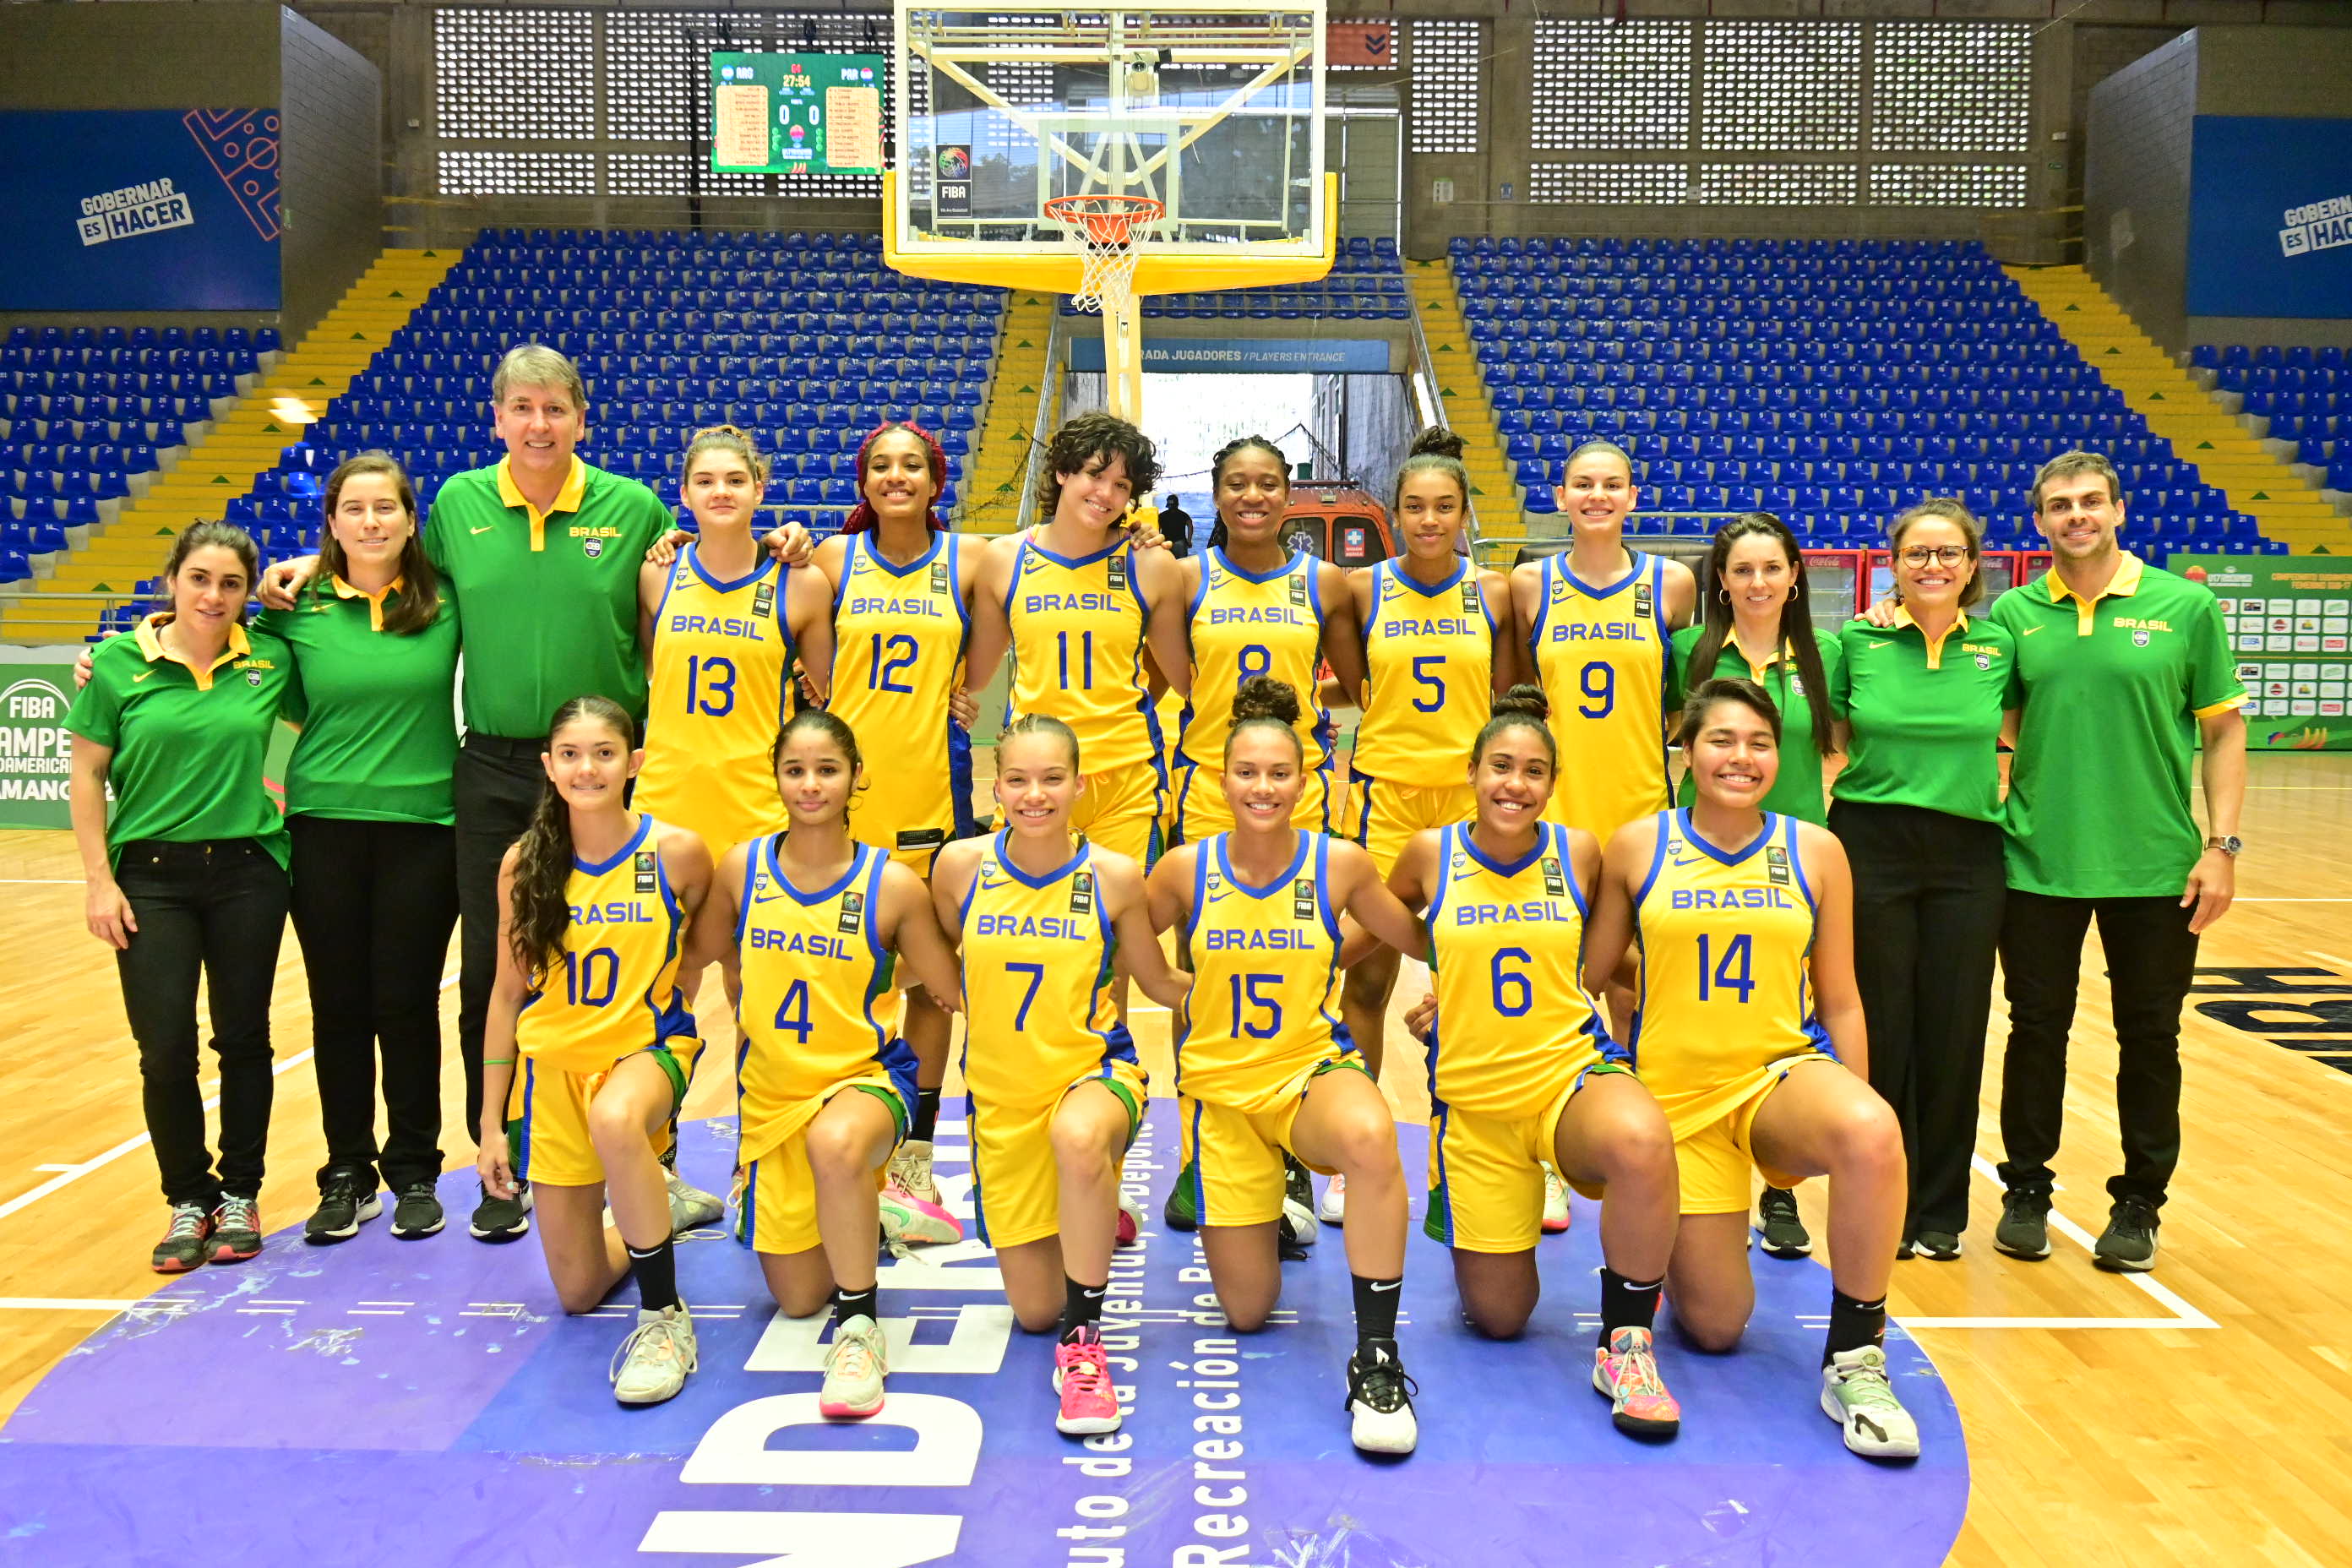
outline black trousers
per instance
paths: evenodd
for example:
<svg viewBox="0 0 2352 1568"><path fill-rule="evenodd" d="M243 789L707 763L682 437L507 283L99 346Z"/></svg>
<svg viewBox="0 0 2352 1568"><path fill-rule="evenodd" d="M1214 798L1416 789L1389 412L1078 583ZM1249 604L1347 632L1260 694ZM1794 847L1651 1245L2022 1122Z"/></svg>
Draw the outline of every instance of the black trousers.
<svg viewBox="0 0 2352 1568"><path fill-rule="evenodd" d="M2014 890L2010 893L2000 946L2011 1025L2003 1067L2001 1124L2006 1155L2000 1173L2009 1185L2048 1184L2061 1140L2068 1038L2076 1004L2082 944L2095 918L2106 959L2117 1051L2116 1092L2125 1168L2106 1184L2112 1198L2138 1197L2160 1205L2179 1156L2181 1074L2178 1046L2182 1005L2194 972L2199 939L2187 929L2193 911L2173 896L2073 900Z"/></svg>
<svg viewBox="0 0 2352 1568"><path fill-rule="evenodd" d="M262 1184L273 1089L269 1006L289 901L288 876L258 841L236 839L198 843L133 841L121 847L116 876L139 927L117 959L128 1020L140 1054L143 1109L167 1203L213 1205L226 1193L257 1197ZM216 1168L207 1148L205 1110L199 1082L197 999L200 973L207 988L215 1051L220 1066L220 1139Z"/></svg>
<svg viewBox="0 0 2352 1568"><path fill-rule="evenodd" d="M436 1179L441 1171L439 980L457 912L454 829L437 825L325 817L305 814L290 817L293 879L291 913L305 957L313 1016L313 1050L328 1159L318 1173L321 1187L339 1173L397 1188ZM375 1135L378 1050L387 1131L380 1154Z"/></svg>
<svg viewBox="0 0 2352 1568"><path fill-rule="evenodd" d="M1868 1031L1870 1081L1894 1109L1901 1126L1909 1173L1906 1237L1930 1230L1959 1235L1965 1228L1996 952L2007 894L2000 826L1911 806L1838 802L1828 819L1848 853L1854 882L1854 960Z"/></svg>
<svg viewBox="0 0 2352 1568"><path fill-rule="evenodd" d="M498 967L499 868L506 852L524 832L545 780L540 741L510 740L468 732L454 770L455 859L457 900L461 917L459 1043L467 1089L467 1136L478 1142L481 1113L485 1020Z"/></svg>

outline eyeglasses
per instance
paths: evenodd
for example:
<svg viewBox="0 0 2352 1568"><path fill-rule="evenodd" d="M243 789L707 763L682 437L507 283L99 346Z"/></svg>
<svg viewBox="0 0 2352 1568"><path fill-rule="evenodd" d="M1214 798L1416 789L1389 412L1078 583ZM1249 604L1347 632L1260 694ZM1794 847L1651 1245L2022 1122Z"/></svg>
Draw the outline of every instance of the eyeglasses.
<svg viewBox="0 0 2352 1568"><path fill-rule="evenodd" d="M1969 559L1970 552L1966 546L1952 545L1940 547L1914 546L1904 549L1898 553L1903 564L1915 568L1924 568L1932 563L1948 566L1955 566Z"/></svg>

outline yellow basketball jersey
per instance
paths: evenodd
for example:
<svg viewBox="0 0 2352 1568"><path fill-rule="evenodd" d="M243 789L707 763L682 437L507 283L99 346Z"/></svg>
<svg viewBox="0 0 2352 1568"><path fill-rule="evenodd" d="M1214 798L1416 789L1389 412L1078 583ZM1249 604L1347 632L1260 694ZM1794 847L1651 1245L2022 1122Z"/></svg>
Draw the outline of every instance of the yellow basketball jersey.
<svg viewBox="0 0 2352 1568"><path fill-rule="evenodd" d="M1811 1050L1833 1054L1814 1013L1807 963L1815 931L1815 906L1797 850L1797 819L1767 813L1763 833L1738 854L1727 856L1693 834L1687 811L1659 813L1657 847L1633 902L1641 965L1631 1047L1644 1081L1677 1126L1703 1118L1708 1098L1727 1093L1735 1101L1753 1090L1749 1074L1773 1062Z"/></svg>
<svg viewBox="0 0 2352 1568"><path fill-rule="evenodd" d="M1070 1085L1114 1060L1138 1060L1128 1029L1119 1019L1111 994L1115 939L1087 843L1055 873L1035 879L1004 858L1005 836L1000 831L983 854L960 920L968 1027L962 1067L969 1092L977 1100L1003 1107L1051 1103Z"/></svg>
<svg viewBox="0 0 2352 1568"><path fill-rule="evenodd" d="M1351 761L1352 771L1383 781L1422 789L1460 784L1467 780L1472 743L1491 713L1495 624L1480 589L1478 572L1466 559L1444 583L1426 586L1411 578L1392 558L1372 567L1370 612L1365 627L1369 692Z"/></svg>
<svg viewBox="0 0 2352 1568"><path fill-rule="evenodd" d="M1160 767L1162 743L1142 666L1147 611L1135 576L1132 547L1124 539L1093 554L1073 559L1055 555L1038 543L1039 530L1022 540L1005 601L1013 660L1010 714L1042 712L1063 720L1079 738L1082 771L1092 775L1144 763Z"/></svg>
<svg viewBox="0 0 2352 1568"><path fill-rule="evenodd" d="M852 836L887 850L931 849L977 831L972 816L970 736L949 717L949 696L962 681L970 621L957 584L961 536L937 531L924 554L901 567L877 554L868 534L846 539L842 582L835 596L835 651L828 709L850 726L869 758L865 785L852 803Z"/></svg>
<svg viewBox="0 0 2352 1568"><path fill-rule="evenodd" d="M793 648L783 608L784 569L764 554L751 574L731 582L718 581L703 568L696 544L679 551L655 618L644 760L633 804L698 833L717 858L730 847L779 828L784 816L769 755L774 738L792 708Z"/></svg>
<svg viewBox="0 0 2352 1568"><path fill-rule="evenodd" d="M894 964L873 931L886 852L861 844L844 875L825 889L804 892L785 879L775 856L782 834L757 839L747 862L737 926L740 968L738 1089L742 1158L752 1159L766 1152L768 1131L811 1099L845 1081L879 1070L902 1079L911 1104L915 1058L899 1035L903 996L893 984Z"/></svg>
<svg viewBox="0 0 2352 1568"><path fill-rule="evenodd" d="M694 1019L684 1003L677 982L684 914L659 858L655 817L640 813L635 832L614 857L596 865L575 859L565 892L572 916L559 955L527 996L519 1018L516 1041L521 1053L541 1068L582 1073L602 1072L622 1057L669 1037L695 1035Z"/></svg>
<svg viewBox="0 0 2352 1568"><path fill-rule="evenodd" d="M1529 642L1562 762L1546 817L1590 831L1604 844L1619 826L1668 805L1664 725L1669 643L1664 619L1664 559L1628 550L1633 566L1613 585L1597 589L1570 573L1564 554L1542 558L1540 604Z"/></svg>
<svg viewBox="0 0 2352 1568"><path fill-rule="evenodd" d="M1175 1050L1179 1093L1250 1113L1273 1110L1299 1075L1321 1059L1355 1047L1340 1015L1338 911L1330 906L1328 865L1332 840L1324 835L1302 832L1291 866L1270 885L1252 888L1234 874L1226 857L1227 835L1202 840L1196 852L1192 909L1186 928L1194 980Z"/></svg>
<svg viewBox="0 0 2352 1568"><path fill-rule="evenodd" d="M1329 714L1316 704L1322 631L1317 558L1301 550L1274 573L1257 577L1232 565L1219 550L1210 549L1202 556L1202 584L1190 606L1187 625L1194 668L1190 701L1183 715L1181 753L1191 763L1221 767L1234 695L1242 680L1261 674L1289 685L1301 698L1301 716L1297 726L1308 768L1327 767L1332 755Z"/></svg>
<svg viewBox="0 0 2352 1568"><path fill-rule="evenodd" d="M1536 847L1516 864L1497 863L1477 847L1466 824L1441 829L1439 884L1426 913L1438 1010L1429 1052L1430 1093L1440 1105L1499 1117L1530 1114L1550 1101L1577 1072L1602 1057L1623 1058L1622 1049L1609 1040L1593 999L1580 983L1581 943L1587 910L1574 871L1566 826L1544 824Z"/></svg>

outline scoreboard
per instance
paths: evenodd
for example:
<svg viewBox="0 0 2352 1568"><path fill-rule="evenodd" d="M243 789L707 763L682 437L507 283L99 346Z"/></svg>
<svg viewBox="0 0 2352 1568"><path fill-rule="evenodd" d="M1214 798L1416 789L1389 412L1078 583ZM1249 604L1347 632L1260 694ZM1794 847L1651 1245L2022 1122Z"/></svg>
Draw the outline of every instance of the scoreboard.
<svg viewBox="0 0 2352 1568"><path fill-rule="evenodd" d="M711 55L712 93L711 170L717 173L767 173L816 174L879 174L883 166L882 94L887 73L887 56L716 52Z"/></svg>

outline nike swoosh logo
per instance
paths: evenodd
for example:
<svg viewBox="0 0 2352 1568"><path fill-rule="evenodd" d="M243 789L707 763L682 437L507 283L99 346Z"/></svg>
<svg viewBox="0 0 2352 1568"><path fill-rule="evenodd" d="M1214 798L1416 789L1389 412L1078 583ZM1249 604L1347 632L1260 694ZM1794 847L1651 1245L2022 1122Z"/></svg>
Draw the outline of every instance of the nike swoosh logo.
<svg viewBox="0 0 2352 1568"><path fill-rule="evenodd" d="M1867 641L1867 647L1872 649L1876 649L1890 646L1890 643L1884 641Z"/></svg>
<svg viewBox="0 0 2352 1568"><path fill-rule="evenodd" d="M1401 1288L1401 1280L1382 1283L1379 1282L1372 1283L1370 1288L1375 1293L1393 1291Z"/></svg>
<svg viewBox="0 0 2352 1568"><path fill-rule="evenodd" d="M780 891L771 890L756 891L751 901L755 904L768 902L782 896Z"/></svg>
<svg viewBox="0 0 2352 1568"><path fill-rule="evenodd" d="M143 681L151 677L154 672L151 670L135 675L132 679L132 683L136 684Z"/></svg>
<svg viewBox="0 0 2352 1568"><path fill-rule="evenodd" d="M1103 1298L1107 1293L1107 1287L1101 1289L1087 1289L1081 1292L1086 1299L1091 1300Z"/></svg>
<svg viewBox="0 0 2352 1568"><path fill-rule="evenodd" d="M486 531L489 531L498 525L485 525L480 527L476 527L469 529L469 532L475 536Z"/></svg>
<svg viewBox="0 0 2352 1568"><path fill-rule="evenodd" d="M2025 628L2021 635L2029 637L2037 634L2044 628L2037 626Z"/></svg>

